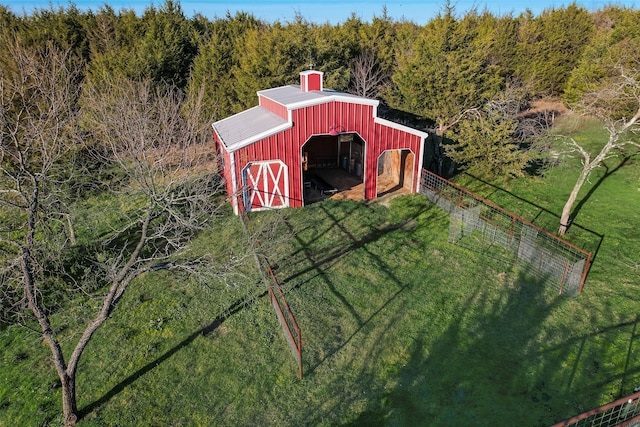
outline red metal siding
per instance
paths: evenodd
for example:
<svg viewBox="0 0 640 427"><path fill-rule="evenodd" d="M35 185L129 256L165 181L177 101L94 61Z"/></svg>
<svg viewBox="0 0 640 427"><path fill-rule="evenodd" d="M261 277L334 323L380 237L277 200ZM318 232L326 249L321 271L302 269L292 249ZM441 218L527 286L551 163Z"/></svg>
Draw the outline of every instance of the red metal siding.
<svg viewBox="0 0 640 427"><path fill-rule="evenodd" d="M392 150L407 149L414 153L415 159L413 170L414 183L412 185L412 191L416 191L415 179L419 176L420 168L418 161L420 159L421 137L393 128L373 123L373 129L369 132L372 137L364 139L369 143L366 146L366 155L365 178L368 183L365 188L365 199L376 198L377 182L377 165L379 156L386 150Z"/></svg>
<svg viewBox="0 0 640 427"><path fill-rule="evenodd" d="M301 73L301 89L303 92L314 91L318 91L322 90L322 74L315 72L309 72L307 73Z"/></svg>
<svg viewBox="0 0 640 427"><path fill-rule="evenodd" d="M285 120L289 119L288 118L288 111L285 106L263 96L259 96L259 105L264 108L278 115Z"/></svg>
<svg viewBox="0 0 640 427"><path fill-rule="evenodd" d="M233 186L232 176L233 177L231 165L231 154L224 148L217 135L214 132L214 138L216 146L216 151L221 161L222 170L221 173L225 181L226 191L231 200L236 190Z"/></svg>
<svg viewBox="0 0 640 427"><path fill-rule="evenodd" d="M314 90L321 90L321 83L322 83L320 74L308 74L307 90L311 91Z"/></svg>
<svg viewBox="0 0 640 427"><path fill-rule="evenodd" d="M287 165L288 173L290 207L299 207L303 205L302 182L301 148L311 136L329 134L332 127L336 127L342 132L357 132L365 142L365 163L364 167L365 199L375 198L377 194L377 164L379 156L386 150L409 149L415 154L414 179L419 176L420 166L418 162L420 158L421 137L376 123L374 123L373 106L336 101L307 107L292 112L293 127L277 134L256 142L236 152L236 182L242 182L241 172L248 162L256 161L281 160ZM411 187L415 191L415 184Z"/></svg>

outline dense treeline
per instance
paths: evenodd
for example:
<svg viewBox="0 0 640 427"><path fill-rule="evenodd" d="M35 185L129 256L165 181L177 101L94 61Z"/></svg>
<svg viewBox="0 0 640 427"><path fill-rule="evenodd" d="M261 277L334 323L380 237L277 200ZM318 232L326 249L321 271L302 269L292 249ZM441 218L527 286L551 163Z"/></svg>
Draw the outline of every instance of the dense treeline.
<svg viewBox="0 0 640 427"><path fill-rule="evenodd" d="M486 98L513 81L526 86L532 96L560 96L564 94L572 73L579 64L585 50L594 50L603 38L625 38L637 36L640 31L639 11L612 6L596 12L590 12L574 4L564 8L550 9L535 17L530 11L517 16L495 16L488 12L471 11L459 17L454 8L446 4L441 13L423 27L408 21L395 21L382 10L382 14L367 22L354 15L344 22L336 25L310 23L300 16L290 23L266 23L245 12L211 20L203 16L185 17L179 3L170 0L158 7L151 6L139 17L131 10L115 11L107 5L96 11L82 12L75 7L40 9L29 15L18 15L0 6L0 23L2 30L18 32L33 45L52 41L60 48L69 48L87 64L86 77L97 81L109 73L131 77L147 77L156 81L171 82L184 89L205 86L211 120L216 120L256 104L255 90L297 82L299 72L308 67L310 60L325 73L327 87L346 92L353 87L352 66L359 55L372 51L376 66L385 77L380 96L389 105L435 120L440 116L434 109L440 98L452 96ZM459 84L459 95L446 90L449 78ZM0 46L3 57L8 53Z"/></svg>
<svg viewBox="0 0 640 427"><path fill-rule="evenodd" d="M198 15L187 19L178 3L169 0L159 7L149 6L141 16L127 9L116 11L106 5L95 11L82 12L75 7L40 9L30 15L20 16L0 6L1 30L15 33L32 45L54 43L59 49L70 49L85 66L83 76L97 86L115 77L145 79L174 85L192 95L204 91L202 116L212 122L256 105L256 90L298 82L298 73L312 64L325 73L325 87L379 98L392 111L406 113L404 119L427 124L438 136L435 142L435 160L442 162L441 153L445 152L458 163L472 169L491 170L495 176L519 175L530 158L522 153L522 142L536 133L535 124L523 123L520 113L532 99L547 97L577 99L580 91L579 76L585 73L598 74L597 65L588 59L602 54L613 45L622 46L640 35L640 12L614 5L592 13L574 4L562 8L546 10L537 17L528 11L519 15L496 16L486 11L472 10L460 17L448 1L440 13L423 27L407 20L397 21L388 16L385 10L368 22L354 15L338 25L312 23L298 15L293 22L264 22L245 12L213 19ZM507 159L502 166L487 168L487 156ZM0 64L9 65L6 48L0 45ZM486 152L486 141L495 141L492 153ZM449 140L457 143L441 145L446 131Z"/></svg>
<svg viewBox="0 0 640 427"><path fill-rule="evenodd" d="M70 49L85 66L84 77L96 85L115 76L132 79L142 78L175 85L190 94L204 92L202 115L212 122L256 105L256 90L297 82L299 72L313 64L325 73L325 87L378 97L386 106L429 124L442 141L443 135L459 143L444 147L451 158L472 169L486 166L482 147L488 141L512 141L507 144L495 144L493 156L514 159L493 172L497 175L519 174L528 158L514 155L522 147L521 141L536 131L517 117L532 99L547 97L575 99L580 89L578 76L584 73L598 74L597 66L587 59L602 54L610 47L640 37L640 12L614 5L592 13L577 5L547 10L535 17L530 11L517 15L496 16L486 11L472 10L460 17L448 1L440 13L424 26L390 18L384 10L370 21L363 21L355 15L337 25L312 23L299 16L292 22L267 23L245 13L210 19L200 15L187 19L179 3L169 0L159 7L149 6L140 17L130 10L115 11L107 5L96 11L82 12L75 7L40 9L28 16L19 16L0 6L1 30L16 33L33 45L51 42L61 49ZM7 67L7 50L0 45L0 62ZM436 140L436 153L443 151Z"/></svg>

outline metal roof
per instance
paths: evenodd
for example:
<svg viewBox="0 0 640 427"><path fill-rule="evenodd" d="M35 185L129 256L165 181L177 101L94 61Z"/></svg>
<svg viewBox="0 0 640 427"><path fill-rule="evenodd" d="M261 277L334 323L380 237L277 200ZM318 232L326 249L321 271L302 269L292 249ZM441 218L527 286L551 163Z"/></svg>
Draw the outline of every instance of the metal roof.
<svg viewBox="0 0 640 427"><path fill-rule="evenodd" d="M292 127L292 123L262 107L257 106L214 123L213 128L228 151L232 152L259 140ZM292 110L333 101L352 102L376 107L380 104L377 100L325 89L321 91L302 91L300 85L291 85L258 91L258 96L264 97L284 106L289 110Z"/></svg>
<svg viewBox="0 0 640 427"><path fill-rule="evenodd" d="M283 105L289 109L294 109L336 100L347 102L355 102L360 104L371 105L375 106L379 105L379 101L374 99L366 98L337 91L325 89L321 91L312 91L304 92L299 85L291 85L258 91L258 95L272 100Z"/></svg>
<svg viewBox="0 0 640 427"><path fill-rule="evenodd" d="M213 127L224 145L230 151L234 151L258 140L291 127L291 125L288 121L260 106L257 106L214 123Z"/></svg>

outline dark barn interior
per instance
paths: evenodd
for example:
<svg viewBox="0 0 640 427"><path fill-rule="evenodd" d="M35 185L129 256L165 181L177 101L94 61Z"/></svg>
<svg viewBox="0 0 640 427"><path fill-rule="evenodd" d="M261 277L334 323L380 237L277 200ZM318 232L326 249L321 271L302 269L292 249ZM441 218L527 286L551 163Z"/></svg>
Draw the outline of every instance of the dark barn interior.
<svg viewBox="0 0 640 427"><path fill-rule="evenodd" d="M364 196L363 175L364 155L366 143L356 133L343 133L336 135L329 135L313 136L302 148L302 161L304 193L304 204L310 204L330 197L342 199L363 200ZM389 194L410 192L413 179L414 154L408 150L391 150L383 152L378 161L377 193L379 197Z"/></svg>
<svg viewBox="0 0 640 427"><path fill-rule="evenodd" d="M363 181L363 170L364 142L356 133L344 133L336 135L329 135L313 136L302 148L302 166L304 178L303 182L304 188L304 203L309 204L348 191L353 191L348 197L358 200L362 200L364 196L364 191L361 185ZM358 185L362 188L353 192Z"/></svg>

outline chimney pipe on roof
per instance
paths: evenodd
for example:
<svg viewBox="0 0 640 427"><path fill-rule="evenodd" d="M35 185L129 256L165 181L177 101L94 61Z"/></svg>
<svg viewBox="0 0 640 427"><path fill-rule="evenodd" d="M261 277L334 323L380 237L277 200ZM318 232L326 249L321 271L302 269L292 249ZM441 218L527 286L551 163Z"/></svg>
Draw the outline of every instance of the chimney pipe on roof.
<svg viewBox="0 0 640 427"><path fill-rule="evenodd" d="M307 70L300 73L301 85L301 89L303 92L316 91L323 91L323 72L315 70Z"/></svg>

